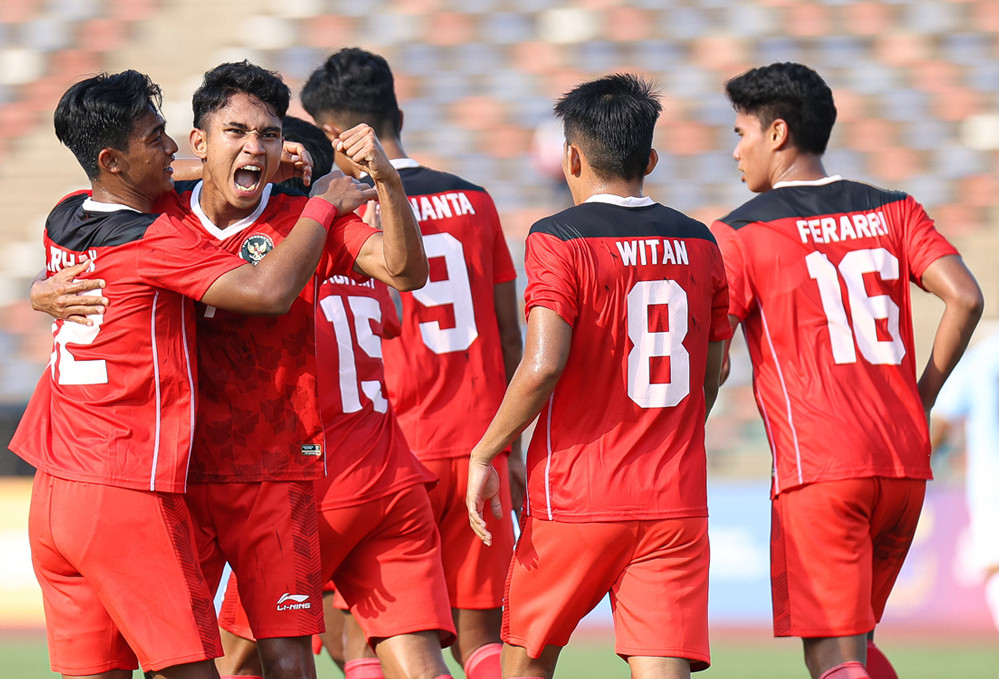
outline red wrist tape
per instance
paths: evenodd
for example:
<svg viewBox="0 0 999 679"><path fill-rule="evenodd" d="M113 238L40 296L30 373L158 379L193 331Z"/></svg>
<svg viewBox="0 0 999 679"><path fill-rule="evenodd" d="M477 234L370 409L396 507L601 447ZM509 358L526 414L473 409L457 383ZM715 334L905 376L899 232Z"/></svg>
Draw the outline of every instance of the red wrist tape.
<svg viewBox="0 0 999 679"><path fill-rule="evenodd" d="M311 219L319 223L329 232L330 227L337 215L337 208L325 200L317 197L313 197L308 200L301 214L301 218L306 218Z"/></svg>

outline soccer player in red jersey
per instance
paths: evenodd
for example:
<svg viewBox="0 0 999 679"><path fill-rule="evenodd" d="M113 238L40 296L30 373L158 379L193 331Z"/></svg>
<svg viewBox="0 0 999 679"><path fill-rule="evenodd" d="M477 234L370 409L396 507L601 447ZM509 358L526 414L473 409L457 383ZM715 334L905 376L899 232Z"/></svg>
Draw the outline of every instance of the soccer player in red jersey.
<svg viewBox="0 0 999 679"><path fill-rule="evenodd" d="M436 480L411 453L385 395L381 340L399 333L399 321L385 285L371 278L337 275L324 279L318 287L316 333L319 404L326 439L332 446L327 455L327 477L316 481L323 580L331 578L363 631L358 644L348 644L345 669L348 679L368 679L384 667L386 676L402 679L430 679L450 676L441 652L441 642L451 642L454 632L440 552L440 543L426 487ZM320 172L332 165L333 152L321 130L301 121L291 137L308 148ZM247 640L254 634L240 605L238 591L231 580L220 615L221 628ZM242 645L222 635L227 654L234 648L232 674L241 675L253 664ZM364 657L357 647L371 643L378 659ZM327 167L322 167L324 152L328 152Z"/></svg>
<svg viewBox="0 0 999 679"><path fill-rule="evenodd" d="M443 544L443 559L458 638L451 650L471 679L498 678L502 590L513 542L510 477L519 507L523 494L523 466L518 449L508 461L513 473L507 477L507 455L498 460L504 479L500 492L505 509L501 518L488 517L495 544L488 550L468 531L463 507L469 448L479 439L500 402L507 381L520 359L522 346L515 287L516 274L491 197L482 188L453 175L423 167L406 155L401 139L403 117L395 96L393 75L384 57L351 47L333 54L312 74L301 92L302 104L331 138L349 126L364 123L374 126L402 180L421 229L430 264L430 280L422 289L402 294L402 334L384 345L388 394L412 451L441 481L430 493Z"/></svg>
<svg viewBox="0 0 999 679"><path fill-rule="evenodd" d="M178 147L163 129L159 88L141 73L127 72L91 77L68 89L54 114L57 137L71 149L91 179L92 189L65 197L48 216L44 238L49 275L87 258L89 275L107 280L106 304L89 326L56 321L50 371L41 378L10 446L12 450L37 468L29 520L33 564L43 592L52 669L67 677L125 678L140 664L151 676L190 679L215 676L211 660L221 652L210 591L199 569L191 519L183 499L194 423L195 385L193 299L249 313L272 313L295 297L315 267L330 222L302 218L271 264L257 268L211 245L158 214L173 186L170 164ZM345 178L324 182L323 201L333 200L345 212L371 197L369 191Z"/></svg>
<svg viewBox="0 0 999 679"><path fill-rule="evenodd" d="M199 406L187 497L196 525L202 566L209 584L218 584L225 561L231 563L258 645L265 678L315 676L310 636L322 630L321 573L314 482L324 477L328 461L322 415L317 406L315 323L318 283L332 276L373 277L403 290L423 284L427 267L417 226L396 170L389 163L370 127L358 126L341 134L335 143L357 172L364 171L373 179L382 212L383 231L374 230L353 214L338 221L331 232L317 272L283 317L246 317L203 305L198 307ZM208 72L194 96L193 153L203 160L203 181L179 188L180 198L188 207L184 222L201 237L251 262L265 261L271 250L284 238L308 200L268 183L282 155L282 121L291 97L287 87L276 74L246 62L222 65Z"/></svg>
<svg viewBox="0 0 999 679"><path fill-rule="evenodd" d="M954 248L937 232L931 219L911 196L827 175L822 159L837 114L830 89L818 74L801 64L783 63L753 69L727 82L726 91L736 111L735 130L740 137L733 155L749 189L760 194L712 225L724 256L730 291L729 315L733 326L742 323L754 369L754 390L773 453L771 560L775 636L801 636L808 670L815 679L895 676L883 654L869 643L913 537L930 472L927 415L942 385L963 352L983 308L982 294ZM910 280L941 299L945 305L928 362L917 381L910 304Z"/></svg>
<svg viewBox="0 0 999 679"><path fill-rule="evenodd" d="M527 239L527 335L524 356L486 433L470 454L467 510L473 529L487 545L492 537L485 521L486 505L498 513L497 473L490 462L538 415L538 423L528 449L526 515L508 575L503 625L503 674L507 677L552 677L559 652L580 619L609 592L614 613L617 653L627 660L633 677L684 677L709 665L707 625L708 549L704 421L717 392L724 341L732 335L726 316L728 301L721 253L706 226L641 194L644 179L658 161L651 140L661 106L651 86L632 75L613 75L575 87L554 107L566 133L562 165L575 206L534 224Z"/></svg>

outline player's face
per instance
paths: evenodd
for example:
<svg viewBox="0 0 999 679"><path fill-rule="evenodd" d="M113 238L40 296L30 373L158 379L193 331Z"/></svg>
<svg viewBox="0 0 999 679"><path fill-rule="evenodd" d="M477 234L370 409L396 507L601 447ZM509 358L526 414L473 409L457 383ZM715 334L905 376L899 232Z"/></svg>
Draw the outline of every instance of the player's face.
<svg viewBox="0 0 999 679"><path fill-rule="evenodd" d="M769 166L771 158L766 132L759 118L753 115L740 111L736 115L734 130L740 138L732 155L738 164L738 169L742 174L742 180L751 191L758 193L767 191L772 188L769 177Z"/></svg>
<svg viewBox="0 0 999 679"><path fill-rule="evenodd" d="M161 115L150 107L147 112L136 121L125 152L118 151L119 162L125 164L125 168L121 175L122 180L135 192L151 202L173 188L172 170L171 165L179 146L165 131L165 122Z"/></svg>
<svg viewBox="0 0 999 679"><path fill-rule="evenodd" d="M279 167L283 144L281 120L267 104L245 93L237 93L230 98L226 106L208 115L205 122L206 129L200 131L201 139L197 140L199 130L191 135L196 154L204 159L204 191L224 200L229 206L248 213L257 206L267 183Z"/></svg>

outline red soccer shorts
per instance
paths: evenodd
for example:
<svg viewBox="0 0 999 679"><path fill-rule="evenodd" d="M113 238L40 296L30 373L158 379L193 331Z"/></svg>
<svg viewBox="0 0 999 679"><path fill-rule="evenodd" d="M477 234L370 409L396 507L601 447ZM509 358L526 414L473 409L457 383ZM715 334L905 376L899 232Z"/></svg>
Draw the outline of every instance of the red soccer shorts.
<svg viewBox="0 0 999 679"><path fill-rule="evenodd" d="M617 653L625 658L632 656L689 658L693 670L704 669L710 664L707 617L709 550L706 517L612 522L572 523L545 521L526 516L509 572L502 633L504 642L524 648L530 657L538 658L547 645L565 646L580 619L593 609L605 594L609 593L614 617Z"/></svg>
<svg viewBox="0 0 999 679"><path fill-rule="evenodd" d="M190 483L186 496L196 528L195 536L202 568L210 586L217 587L227 560L238 579L240 592L255 638L307 636L324 631L319 550L314 485L312 481L281 481L252 483Z"/></svg>
<svg viewBox="0 0 999 679"><path fill-rule="evenodd" d="M35 475L29 517L29 532L33 566L43 594L52 671L73 676L98 674L115 669L132 670L140 665L148 671L215 658L222 654L210 591L198 567L190 517L182 495L141 491L60 479L39 471Z"/></svg>
<svg viewBox="0 0 999 679"><path fill-rule="evenodd" d="M487 529L493 534L493 546L486 547L470 528L465 500L468 474L469 457L428 460L422 463L441 480L429 493L442 544L442 557L451 607L459 609L489 609L501 607L506 576L513 550L514 540L508 469L508 457L504 453L493 461L501 483L500 496L503 510L501 519L494 518L491 512L486 512Z"/></svg>
<svg viewBox="0 0 999 679"><path fill-rule="evenodd" d="M772 502L771 573L775 636L836 637L869 633L882 616L886 603L914 536L925 492L925 481L876 477L813 483L780 493Z"/></svg>
<svg viewBox="0 0 999 679"><path fill-rule="evenodd" d="M394 494L355 506L323 511L318 520L324 577L331 573L337 598L342 597L369 640L377 640L402 634L439 629L443 645L452 644L455 632L440 557L440 543L425 487L418 484L403 489ZM251 638L245 619L239 610L239 598L230 581L220 615L220 626L239 636Z"/></svg>

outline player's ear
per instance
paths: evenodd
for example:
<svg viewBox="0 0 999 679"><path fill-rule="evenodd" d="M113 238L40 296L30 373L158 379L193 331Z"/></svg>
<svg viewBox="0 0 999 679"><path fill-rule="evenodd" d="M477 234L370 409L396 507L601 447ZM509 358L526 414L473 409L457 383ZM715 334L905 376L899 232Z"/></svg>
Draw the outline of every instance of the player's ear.
<svg viewBox="0 0 999 679"><path fill-rule="evenodd" d="M658 153L654 148L650 150L649 160L646 168L644 172L646 176L652 173L656 166L658 162Z"/></svg>
<svg viewBox="0 0 999 679"><path fill-rule="evenodd" d="M207 137L206 132L198 128L192 128L189 139L192 150L196 156L203 160L207 157Z"/></svg>
<svg viewBox="0 0 999 679"><path fill-rule="evenodd" d="M119 154L114 149L108 148L103 148L98 155L98 163L99 167L102 171L114 174L122 172L123 168L119 158Z"/></svg>
<svg viewBox="0 0 999 679"><path fill-rule="evenodd" d="M778 118L772 122L768 131L769 138L771 142L771 146L776 149L785 146L790 140L790 134L788 126L785 120Z"/></svg>
<svg viewBox="0 0 999 679"><path fill-rule="evenodd" d="M565 142L563 156L563 170L566 176L571 176L578 177L581 173L583 164L581 154L578 148L569 142Z"/></svg>

